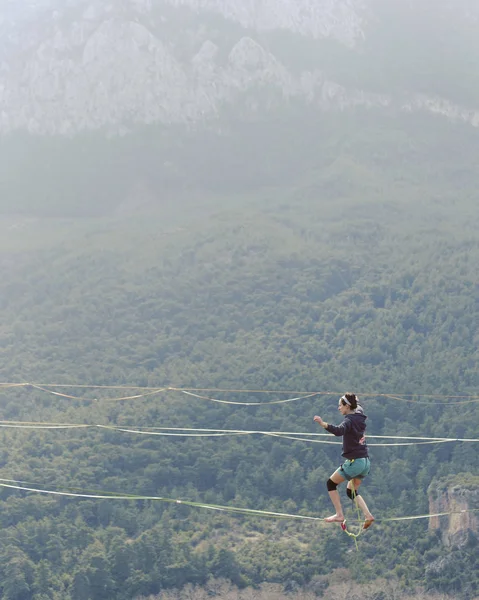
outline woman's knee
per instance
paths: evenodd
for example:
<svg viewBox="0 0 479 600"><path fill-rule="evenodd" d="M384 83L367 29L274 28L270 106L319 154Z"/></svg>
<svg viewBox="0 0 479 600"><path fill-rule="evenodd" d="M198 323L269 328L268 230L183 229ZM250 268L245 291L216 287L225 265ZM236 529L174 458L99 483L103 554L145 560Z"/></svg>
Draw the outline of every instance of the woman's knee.
<svg viewBox="0 0 479 600"><path fill-rule="evenodd" d="M328 492L335 491L337 488L338 484L334 482L330 477L327 482L327 488Z"/></svg>
<svg viewBox="0 0 479 600"><path fill-rule="evenodd" d="M349 498L352 500L358 496L359 496L359 492L358 494L357 489L352 489L348 487L346 491L347 493L348 498Z"/></svg>
<svg viewBox="0 0 479 600"><path fill-rule="evenodd" d="M351 480L350 480L347 485L348 489L353 489L353 488L357 490L360 486L363 480L355 478Z"/></svg>

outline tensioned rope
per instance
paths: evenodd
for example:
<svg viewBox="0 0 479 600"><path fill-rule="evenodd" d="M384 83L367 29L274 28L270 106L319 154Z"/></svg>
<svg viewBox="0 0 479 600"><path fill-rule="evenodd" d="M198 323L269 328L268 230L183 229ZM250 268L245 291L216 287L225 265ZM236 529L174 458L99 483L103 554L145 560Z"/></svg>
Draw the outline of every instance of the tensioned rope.
<svg viewBox="0 0 479 600"><path fill-rule="evenodd" d="M227 404L248 405L260 405L286 403L305 399L320 395L328 395L341 396L343 392L329 391L302 391L259 389L196 388L167 386L161 387L113 385L77 384L63 384L55 383L41 384L24 382L18 383L0 382L0 389L19 388L33 388L68 399L98 401L97 398L90 399L58 392L47 388L73 388L95 390L141 390L141 393L113 398L107 398L103 400L123 400L136 399L165 392L180 392L203 399ZM442 405L479 403L479 395L419 394L411 394L368 392L358 392L359 397L375 397L428 405L435 404ZM237 402L217 399L202 395L196 392L234 393L239 394L243 393L252 394L288 394L296 397L282 400L255 403L251 402ZM445 398L452 400L447 402L436 402L417 400L417 396L430 399Z"/></svg>
<svg viewBox="0 0 479 600"><path fill-rule="evenodd" d="M188 437L219 437L249 435L260 435L313 443L333 444L340 445L342 442L313 439L308 438L322 437L331 437L330 433L266 431L256 430L214 429L196 428L140 426L90 424L14 421L0 421L0 428L29 429L37 430L64 429L77 429L96 428L141 435ZM381 435L367 435L368 439L379 439L410 440L406 442L380 443L368 443L369 446L386 446L415 445L458 442L472 443L479 442L479 438L456 438L436 437ZM305 438L300 436L310 436Z"/></svg>
<svg viewBox="0 0 479 600"><path fill-rule="evenodd" d="M303 396L280 400L277 400L265 402L247 402L229 401L212 398L196 394L186 390L174 390L176 391L180 391L184 394L201 399L210 400L208 401L219 403L233 405L251 406L255 406L268 404L282 404L292 402L309 398L315 396L320 395L320 392L316 392Z"/></svg>
<svg viewBox="0 0 479 600"><path fill-rule="evenodd" d="M0 481L0 487L35 493L66 497L103 500L125 500L134 501L138 500L151 501L158 501L217 511L234 513L252 516L313 521L325 523L323 518L306 515L285 513L220 505L168 498L164 497L128 494L119 494L112 492L86 493L69 491L62 491L43 489L26 485L17 485L24 482L20 480L6 479L1 478ZM411 515L399 517L394 517L376 518L374 523L414 520L428 518L479 512L479 509L465 509L458 511L450 511L417 515Z"/></svg>
<svg viewBox="0 0 479 600"><path fill-rule="evenodd" d="M98 398L90 399L66 394L47 389L48 388L35 384L31 384L32 388L57 396L62 397L69 399L88 401L98 401ZM146 397L158 394L168 389L169 388L159 388L140 394L131 395L112 398L108 398L107 400L112 401L117 401L137 399Z"/></svg>
<svg viewBox="0 0 479 600"><path fill-rule="evenodd" d="M261 402L242 402L221 400L194 393L186 389L179 389L177 388L172 391L177 391L197 398L225 404L241 405L245 406L258 405L264 405L285 403L321 395L342 395L335 392L313 392L308 395L284 400ZM406 395L402 397L389 394L368 394L358 392L358 397L379 397L406 402L427 405L458 405L479 402L479 396L447 396L450 398L462 398L467 397L469 400L456 400L452 402L435 402L416 400L411 397ZM268 390L263 393L273 393ZM239 393L235 389L233 393ZM250 391L246 392L244 393L252 393ZM432 398L436 396L428 396ZM173 388L166 388L170 390Z"/></svg>
<svg viewBox="0 0 479 600"><path fill-rule="evenodd" d="M457 440L447 439L442 440L422 441L415 442L393 443L368 443L368 447L376 446L404 446L419 445L432 444L449 443ZM284 435L280 433L271 433L265 432L262 434L280 438L306 442L312 443L333 444L339 445L343 442L328 441L324 440L317 440L295 437Z"/></svg>

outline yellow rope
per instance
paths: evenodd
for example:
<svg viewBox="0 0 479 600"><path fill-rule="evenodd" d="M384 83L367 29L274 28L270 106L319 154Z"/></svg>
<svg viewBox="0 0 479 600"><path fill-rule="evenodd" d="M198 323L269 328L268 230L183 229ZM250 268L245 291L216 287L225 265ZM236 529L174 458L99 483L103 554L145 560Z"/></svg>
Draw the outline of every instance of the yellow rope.
<svg viewBox="0 0 479 600"><path fill-rule="evenodd" d="M358 539L361 534L364 530L361 524L361 514L360 509L356 500L357 496L354 484L354 480L351 480L351 487L353 499L353 504L355 504L360 525L360 530L356 533L350 532L347 527L346 518L341 525L342 530L349 536L353 538L355 543L356 551L360 550L358 544Z"/></svg>

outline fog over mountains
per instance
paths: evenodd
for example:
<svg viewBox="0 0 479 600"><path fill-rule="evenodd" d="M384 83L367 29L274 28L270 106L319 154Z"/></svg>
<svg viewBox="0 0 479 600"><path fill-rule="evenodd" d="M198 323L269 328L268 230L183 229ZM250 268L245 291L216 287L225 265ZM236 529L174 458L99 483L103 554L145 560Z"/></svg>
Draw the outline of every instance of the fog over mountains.
<svg viewBox="0 0 479 600"><path fill-rule="evenodd" d="M479 36L475 35L479 21L479 4L471 0L446 1L358 0L110 0L41 0L35 1L0 1L0 133L26 130L31 133L69 135L104 128L111 133L126 133L135 124L190 124L214 121L232 109L236 117L248 117L298 102L323 111L364 107L397 113L424 110L479 127Z"/></svg>

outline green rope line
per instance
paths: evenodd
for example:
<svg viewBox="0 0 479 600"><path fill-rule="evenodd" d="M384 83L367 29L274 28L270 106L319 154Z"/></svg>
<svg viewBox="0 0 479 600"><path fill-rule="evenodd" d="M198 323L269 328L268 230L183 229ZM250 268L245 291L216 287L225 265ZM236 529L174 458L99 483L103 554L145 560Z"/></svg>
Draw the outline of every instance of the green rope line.
<svg viewBox="0 0 479 600"><path fill-rule="evenodd" d="M112 492L100 490L91 490L74 487L64 487L62 491L57 491L49 489L44 489L44 484L33 483L15 479L6 479L0 478L0 487L29 492L59 496L88 499L94 499L158 501L179 505L183 505L228 513L235 513L241 515L273 518L278 519L291 519L324 523L324 518L305 515L283 513L230 506L219 505L164 497ZM479 509L461 509L463 510L409 516L376 518L374 523L414 520L428 518L470 513L478 513ZM349 520L353 523L365 524L357 504L358 518ZM349 532L346 528L345 532L357 542L357 538L363 533L363 528L357 533ZM49 487L60 487L53 484Z"/></svg>
<svg viewBox="0 0 479 600"><path fill-rule="evenodd" d="M242 515L264 517L279 519L288 519L303 520L322 522L323 518L304 515L299 515L269 511L205 503L155 496L138 495L123 493L117 493L99 490L92 491L73 487L64 487L62 491L39 489L44 486L39 484L9 479L0 479L0 487L36 493L67 497L71 497L88 499L142 500L149 501L159 501L179 505L184 505L197 508L201 508L228 513L234 513ZM59 487L55 485L51 487Z"/></svg>
<svg viewBox="0 0 479 600"><path fill-rule="evenodd" d="M356 551L359 551L358 540L359 536L364 532L364 528L361 525L362 522L361 517L361 512L359 506L357 502L357 495L354 484L354 480L351 480L351 486L353 499L352 500L353 504L355 504L357 513L358 519L357 519L360 524L360 530L356 533L349 531L347 527L346 518L341 525L342 530L349 536L353 538L355 543Z"/></svg>

